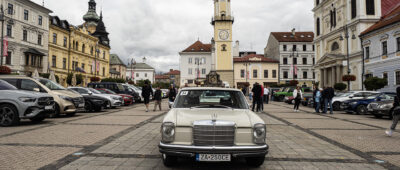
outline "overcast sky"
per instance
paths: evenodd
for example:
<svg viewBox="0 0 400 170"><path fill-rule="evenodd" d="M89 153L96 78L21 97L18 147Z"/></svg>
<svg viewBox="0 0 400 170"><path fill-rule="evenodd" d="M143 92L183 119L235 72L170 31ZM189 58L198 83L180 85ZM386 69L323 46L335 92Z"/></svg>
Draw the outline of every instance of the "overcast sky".
<svg viewBox="0 0 400 170"><path fill-rule="evenodd" d="M102 8L104 20L107 30L110 34L112 53L118 54L124 62L128 63L128 59L133 57L140 63L145 55L149 64L156 68L157 71L166 71L170 68L179 69L179 52L183 50L199 39L204 43L209 43L213 35L213 28L210 22L213 15L213 0L96 0L97 4L97 14ZM240 50L251 50L263 54L263 50L266 45L270 32L283 31L290 31L293 27L298 31L313 31L313 14L311 11L313 4L313 0L232 0L232 9L235 20L233 27L233 40L240 40ZM51 15L56 15L63 19L67 20L74 25L79 25L83 23L82 16L87 12L89 0L44 0L45 6L55 12ZM32 0L41 5L43 0Z"/></svg>

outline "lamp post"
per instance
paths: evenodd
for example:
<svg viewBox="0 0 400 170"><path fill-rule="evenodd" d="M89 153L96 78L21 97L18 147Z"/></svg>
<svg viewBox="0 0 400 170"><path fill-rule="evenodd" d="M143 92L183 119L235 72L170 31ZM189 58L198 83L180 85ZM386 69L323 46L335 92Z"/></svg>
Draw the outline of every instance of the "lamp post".
<svg viewBox="0 0 400 170"><path fill-rule="evenodd" d="M3 64L4 51L4 46L3 42L4 44L3 38L4 40L4 20L5 22L4 14L3 5L1 5L0 8L0 20L2 24L1 39L1 50L0 65L1 67Z"/></svg>
<svg viewBox="0 0 400 170"><path fill-rule="evenodd" d="M196 63L198 67L197 70L197 76L196 83L197 87L198 87L200 83L199 82L200 70L200 66L202 63L201 59L199 57L197 60L197 63Z"/></svg>
<svg viewBox="0 0 400 170"><path fill-rule="evenodd" d="M348 43L349 35L348 26L346 25L343 27L345 36L343 39L343 37L341 34L340 39L342 42L346 37L346 47L347 51L346 49L347 61L347 75L350 75L351 71L350 68L349 53L349 41ZM350 91L350 80L347 81L348 87L348 91ZM352 38L352 39L356 39L356 37L353 33Z"/></svg>
<svg viewBox="0 0 400 170"><path fill-rule="evenodd" d="M95 52L95 77L97 77L97 58L100 52L100 50L98 48L98 42L96 43Z"/></svg>

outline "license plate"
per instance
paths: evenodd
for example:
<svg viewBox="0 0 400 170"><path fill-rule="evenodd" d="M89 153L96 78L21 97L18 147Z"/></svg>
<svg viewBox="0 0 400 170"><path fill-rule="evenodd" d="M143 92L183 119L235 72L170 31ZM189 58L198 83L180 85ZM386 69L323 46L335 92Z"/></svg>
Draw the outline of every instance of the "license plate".
<svg viewBox="0 0 400 170"><path fill-rule="evenodd" d="M196 154L196 161L214 162L224 162L231 161L231 155L229 154Z"/></svg>
<svg viewBox="0 0 400 170"><path fill-rule="evenodd" d="M45 106L45 110L53 110L53 106Z"/></svg>
<svg viewBox="0 0 400 170"><path fill-rule="evenodd" d="M79 104L78 107L81 108L85 106L85 104L83 103L81 104Z"/></svg>

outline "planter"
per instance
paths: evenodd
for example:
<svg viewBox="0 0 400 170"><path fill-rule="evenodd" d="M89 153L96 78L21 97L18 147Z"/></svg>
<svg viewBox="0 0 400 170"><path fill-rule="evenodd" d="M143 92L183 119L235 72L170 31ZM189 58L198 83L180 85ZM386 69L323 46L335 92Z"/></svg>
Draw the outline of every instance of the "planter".
<svg viewBox="0 0 400 170"><path fill-rule="evenodd" d="M91 82L99 82L100 80L100 78L98 77L92 77L90 78Z"/></svg>
<svg viewBox="0 0 400 170"><path fill-rule="evenodd" d="M0 74L11 74L11 69L9 67L5 66L0 66Z"/></svg>
<svg viewBox="0 0 400 170"><path fill-rule="evenodd" d="M292 86L296 86L300 83L296 80L291 80L289 84Z"/></svg>
<svg viewBox="0 0 400 170"><path fill-rule="evenodd" d="M344 75L342 78L343 81L356 81L356 76L354 75Z"/></svg>

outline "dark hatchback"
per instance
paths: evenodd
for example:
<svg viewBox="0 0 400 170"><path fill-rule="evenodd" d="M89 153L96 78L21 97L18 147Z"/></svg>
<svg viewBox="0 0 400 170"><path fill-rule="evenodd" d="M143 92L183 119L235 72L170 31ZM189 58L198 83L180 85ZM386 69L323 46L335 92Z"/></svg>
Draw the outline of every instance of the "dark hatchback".
<svg viewBox="0 0 400 170"><path fill-rule="evenodd" d="M348 113L367 114L368 112L368 105L373 102L378 102L382 101L393 100L394 96L396 96L396 93L384 92L382 93L377 93L377 94L366 97L359 99L348 100L343 102L340 107L342 107L340 108Z"/></svg>
<svg viewBox="0 0 400 170"><path fill-rule="evenodd" d="M78 94L81 94L83 96L85 103L84 109L86 112L90 112L94 111L95 112L99 112L104 108L107 101L107 99L100 97L87 94L79 93L78 91L71 89L67 89Z"/></svg>

